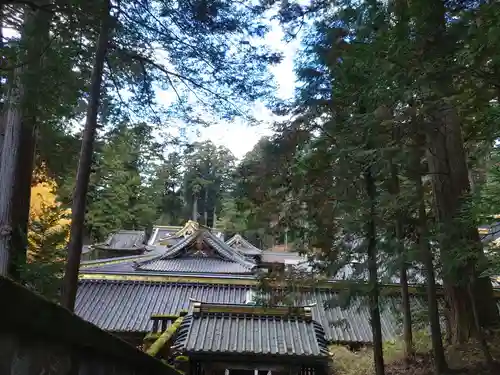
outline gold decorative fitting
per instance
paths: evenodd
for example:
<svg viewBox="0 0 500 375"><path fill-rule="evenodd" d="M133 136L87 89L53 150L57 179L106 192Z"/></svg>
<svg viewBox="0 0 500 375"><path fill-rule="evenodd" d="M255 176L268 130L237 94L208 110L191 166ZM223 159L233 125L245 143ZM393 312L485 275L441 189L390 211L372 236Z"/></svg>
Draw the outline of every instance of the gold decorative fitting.
<svg viewBox="0 0 500 375"><path fill-rule="evenodd" d="M200 313L201 311L201 304L200 302L197 302L193 303L193 312L196 313Z"/></svg>
<svg viewBox="0 0 500 375"><path fill-rule="evenodd" d="M310 307L304 307L303 310L305 319L306 318L311 319L312 317L312 308Z"/></svg>

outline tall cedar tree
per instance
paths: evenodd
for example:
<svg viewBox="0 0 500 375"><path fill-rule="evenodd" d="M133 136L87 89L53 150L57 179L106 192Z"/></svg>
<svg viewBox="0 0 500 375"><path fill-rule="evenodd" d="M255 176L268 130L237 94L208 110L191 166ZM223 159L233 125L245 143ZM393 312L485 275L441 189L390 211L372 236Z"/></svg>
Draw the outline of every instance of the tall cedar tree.
<svg viewBox="0 0 500 375"><path fill-rule="evenodd" d="M41 68L43 56L43 48L47 46L49 24L51 19L50 13L39 9L32 9L26 6L23 10L23 27L21 39L21 49L24 53L18 55L15 68L9 81L9 91L5 110L3 115L5 120L5 132L1 156L1 171L0 186L3 193L0 197L0 274L15 276L18 270L12 264L25 262L26 239L29 216L29 197L31 185L31 173L26 173L32 169L34 150L34 140L37 121L38 101L41 96L40 89ZM19 198L22 191L27 197L23 199Z"/></svg>
<svg viewBox="0 0 500 375"><path fill-rule="evenodd" d="M106 0L101 15L101 27L96 45L95 59L91 77L89 93L89 101L81 149L72 208L70 235L70 239L68 247L68 256L63 284L62 301L63 306L72 311L74 307L76 297L78 274L83 243L83 238L87 193L91 171L92 161L93 145L96 131L101 92L101 86L106 55L112 27L111 5L109 0Z"/></svg>
<svg viewBox="0 0 500 375"><path fill-rule="evenodd" d="M78 38L79 30L75 25L73 14L78 14L82 9L75 10L81 5L75 3L70 12L66 4L52 2L48 0L38 0L33 2L12 1L4 5L4 25L12 29L19 30L22 38L8 37L7 44L10 48L2 49L4 60L2 71L6 76L7 86L12 87L18 85L16 67L22 68L22 81L23 89L21 101L17 106L22 118L19 136L23 147L10 153L15 163L14 192L9 226L12 230L9 241L10 248L15 250L10 258L8 268L10 276L17 278L26 260L28 219L30 195L33 171L35 167L39 168L49 167L51 172L60 170L59 165L66 169L73 166L76 139L72 136L68 136L66 130L71 119L78 117L78 110L75 110L77 98L83 96L81 76L85 76L84 53L77 57L74 50L83 51L76 46L82 41ZM7 105L3 113L5 119L9 116L12 106ZM17 21L18 16L24 14L25 21L21 27ZM87 32L91 34L92 27L87 27ZM74 69L77 63L83 63L78 68ZM57 179L65 178L58 173ZM6 164L5 172L9 169Z"/></svg>
<svg viewBox="0 0 500 375"><path fill-rule="evenodd" d="M160 161L161 145L154 140L151 127L144 123L136 124L121 123L104 136L95 151L94 164L90 180L87 198L86 225L93 241L103 241L108 234L118 229L143 230L151 226L157 216L157 205L160 205L159 199L162 195L161 187L155 185L155 178L154 174L155 162Z"/></svg>
<svg viewBox="0 0 500 375"><path fill-rule="evenodd" d="M23 117L21 125L20 142L22 149L17 155L12 212L12 222L14 230L11 238L10 249L16 249L12 252L13 258L10 262L10 276L19 279L19 267L26 262L26 252L32 178L34 168L36 140L41 119L42 106L40 102L44 94L42 78L46 70L44 67L47 57L44 51L50 44L49 32L52 14L44 10L51 6L51 1L41 0L36 3L42 8L36 11L36 15L31 26L32 30L29 37L29 43L26 47L27 52L26 57L28 64L24 73L25 77L23 105Z"/></svg>
<svg viewBox="0 0 500 375"><path fill-rule="evenodd" d="M198 217L203 224L213 227L215 223L214 218L217 218L217 212L221 207L222 192L230 190L230 176L234 168L235 158L231 151L224 147L220 146L215 146L211 141L205 142L197 142L191 145L185 150L183 159L186 170L183 185L184 198L186 202L191 202L192 212L192 217Z"/></svg>
<svg viewBox="0 0 500 375"><path fill-rule="evenodd" d="M420 69L421 83L432 90L428 97L422 98L430 103L426 109L428 116L426 123L428 152L427 157L435 204L435 212L440 228L441 261L445 266L443 275L446 298L450 308L448 319L451 327L451 338L453 342L463 342L476 332L473 314L468 300L467 285L472 279L475 299L483 326L488 327L498 323L499 315L493 295L492 285L488 277L477 277L482 271L470 278L470 270L476 268L483 260L484 256L478 232L474 222L463 215L470 197L470 186L460 118L455 105L449 98L455 94L453 84L453 72L448 63L453 57L455 44L448 33L449 29L446 19L447 10L443 0L427 0L411 3L411 10L416 26L416 46L426 64ZM457 249L468 254L457 254Z"/></svg>
<svg viewBox="0 0 500 375"><path fill-rule="evenodd" d="M410 179L414 182L415 188L415 200L417 203L417 232L420 257L424 265L426 280L428 311L429 322L431 330L432 349L434 358L434 371L436 375L442 374L447 368L447 364L444 351L437 295L436 277L434 263L434 256L429 242L430 240L427 215L422 178L424 174L424 169L421 163L425 150L425 137L415 115L413 110L410 120L413 134L409 149L410 155Z"/></svg>

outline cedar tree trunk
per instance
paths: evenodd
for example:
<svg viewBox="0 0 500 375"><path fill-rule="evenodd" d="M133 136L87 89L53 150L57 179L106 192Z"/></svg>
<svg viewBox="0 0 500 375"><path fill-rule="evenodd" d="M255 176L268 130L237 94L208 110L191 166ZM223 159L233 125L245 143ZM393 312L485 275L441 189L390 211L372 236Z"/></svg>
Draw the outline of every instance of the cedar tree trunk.
<svg viewBox="0 0 500 375"><path fill-rule="evenodd" d="M92 162L93 146L97 125L97 121L101 92L101 85L103 78L103 72L105 60L111 28L110 1L106 0L101 22L99 36L96 45L96 50L93 69L92 70L89 95L89 100L77 174L76 183L73 199L70 233L70 239L68 247L68 257L63 284L62 305L73 312L76 296L80 261L83 243L83 239L86 203L86 198L91 171Z"/></svg>
<svg viewBox="0 0 500 375"><path fill-rule="evenodd" d="M402 216L401 209L397 207L395 217L395 236L397 247L397 251L400 264L400 278L403 313L403 328L404 350L404 357L407 364L408 365L414 356L414 352L412 332L412 319L409 292L406 257L404 244ZM400 190L398 171L397 165L391 159L391 176L393 193L395 200L397 206L400 204L398 202Z"/></svg>
<svg viewBox="0 0 500 375"><path fill-rule="evenodd" d="M422 0L409 3L415 17L416 47L425 68L420 72L419 81L427 95L422 99L428 123L426 130L427 142L427 157L431 179L435 207L434 208L440 231L441 262L446 268L443 273L445 296L450 307L451 339L453 343L464 342L477 333L467 291L470 280L468 272L471 261L473 269L484 257L481 242L474 221L467 217L467 203L470 193L469 176L459 115L451 99L455 93L453 89L453 74L450 70L448 61L455 56L455 39L448 34L446 16L446 8L443 0ZM480 316L480 322L485 326L492 326L498 323L499 315L493 295L490 278L474 277L472 287ZM480 269L476 274L482 274ZM460 255L455 251L461 251Z"/></svg>
<svg viewBox="0 0 500 375"><path fill-rule="evenodd" d="M37 131L41 110L39 102L43 94L42 85L44 52L49 44L49 32L52 16L51 12L43 10L35 10L32 19L26 28L27 44L27 59L28 63L23 74L24 89L23 106L23 116L20 133L20 151L17 155L16 168L14 184L14 193L11 217L14 229L12 234L10 248L13 249L10 261L9 275L15 279L20 279L20 269L26 263L31 192L32 177L34 168L34 161ZM41 0L37 4L45 6L49 5L51 1Z"/></svg>
<svg viewBox="0 0 500 375"><path fill-rule="evenodd" d="M21 111L23 94L22 77L24 67L21 66L15 69L8 95L6 108L4 138L0 163L0 265L0 275L7 276L10 268L11 254L10 244L13 230L12 215L12 208L14 193L14 185L17 156L20 150L20 142L22 115Z"/></svg>
<svg viewBox="0 0 500 375"><path fill-rule="evenodd" d="M369 300L370 314L373 338L374 363L375 367L375 375L384 375L385 371L384 367L383 350L382 346L383 342L381 324L379 302L379 291L377 269L377 255L376 242L375 219L375 197L376 191L375 182L371 171L371 167L368 167L364 174L366 189L370 207L370 212L366 229L366 237L368 245L367 252L368 259L369 281L370 290L369 291Z"/></svg>
<svg viewBox="0 0 500 375"><path fill-rule="evenodd" d="M444 271L444 285L446 297L450 307L451 343L462 343L478 333L476 329L468 294L468 283L473 281L473 289L480 320L484 326L490 326L498 323L498 311L493 295L493 288L488 277L468 278L469 263L463 262L457 264L457 256L454 252L456 248L462 248L470 254L466 257L481 260L484 256L478 232L472 220L465 220L461 217L464 205L470 192L469 177L467 168L462 135L458 116L455 109L451 105L443 103L436 114L432 129L427 136L429 171L432 176L431 180L435 204L435 210L438 221L441 226L441 256L443 264L455 267ZM477 264L473 264L471 268L475 268Z"/></svg>
<svg viewBox="0 0 500 375"><path fill-rule="evenodd" d="M419 248L421 257L423 261L426 275L426 282L428 309L428 315L431 331L432 348L434 359L434 373L438 375L442 374L448 367L445 356L439 315L436 284L432 250L429 245L428 237L427 218L425 204L424 191L422 182L421 157L423 153L422 148L425 143L425 137L420 134L415 119L413 119L414 144L411 153L411 168L412 176L415 186L416 201L418 202L418 216L417 225Z"/></svg>

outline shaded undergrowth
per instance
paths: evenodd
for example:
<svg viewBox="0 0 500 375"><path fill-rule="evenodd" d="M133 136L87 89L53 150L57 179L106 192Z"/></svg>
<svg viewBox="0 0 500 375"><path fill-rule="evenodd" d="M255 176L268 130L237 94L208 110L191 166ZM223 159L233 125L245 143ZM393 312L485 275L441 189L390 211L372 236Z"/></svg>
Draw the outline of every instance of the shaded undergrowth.
<svg viewBox="0 0 500 375"><path fill-rule="evenodd" d="M428 334L416 331L414 339L416 356L408 366L403 359L403 344L401 340L388 341L384 343L384 358L386 366L386 375L397 375L401 374L418 375L434 375L431 351L431 342ZM489 370L478 342L472 341L466 344L449 346L446 349L446 355L450 369L450 373L456 375L490 375L491 371ZM333 345L329 347L332 358L331 369L331 375L373 375L373 352L369 346L356 351L352 351L342 345ZM500 362L500 331L489 336L488 341L493 357ZM494 374L500 374L500 367Z"/></svg>

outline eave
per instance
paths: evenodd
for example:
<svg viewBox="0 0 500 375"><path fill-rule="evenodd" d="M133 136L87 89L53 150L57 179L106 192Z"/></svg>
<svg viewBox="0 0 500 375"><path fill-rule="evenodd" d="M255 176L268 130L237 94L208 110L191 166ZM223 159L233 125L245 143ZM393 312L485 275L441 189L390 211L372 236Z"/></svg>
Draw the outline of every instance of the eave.
<svg viewBox="0 0 500 375"><path fill-rule="evenodd" d="M95 273L89 272L87 273L80 273L79 278L81 280L104 280L127 281L134 281L176 283L190 283L226 285L257 285L258 281L253 276L247 278L224 275L173 275L142 273L127 274Z"/></svg>
<svg viewBox="0 0 500 375"><path fill-rule="evenodd" d="M153 282L176 283L209 284L216 285L234 285L257 286L260 282L254 276L248 275L207 274L203 275L199 274L195 275L183 274L170 274L132 273L128 274L118 273L110 273L84 272L79 275L79 280L99 280L122 281L134 281ZM325 281L316 283L310 287L305 287L306 290L312 288L334 290L338 291L345 290L349 290L352 286L354 282L340 281ZM379 286L381 295L396 295L401 293L401 286L398 284L384 284ZM426 295L425 285L413 285L409 287L409 293L416 295ZM270 286L274 288L278 288L287 284L282 282L280 283L272 283ZM500 298L500 289L494 289L494 293L495 297ZM437 294L440 295L444 293L442 288L437 288ZM363 285L369 286L365 282Z"/></svg>

